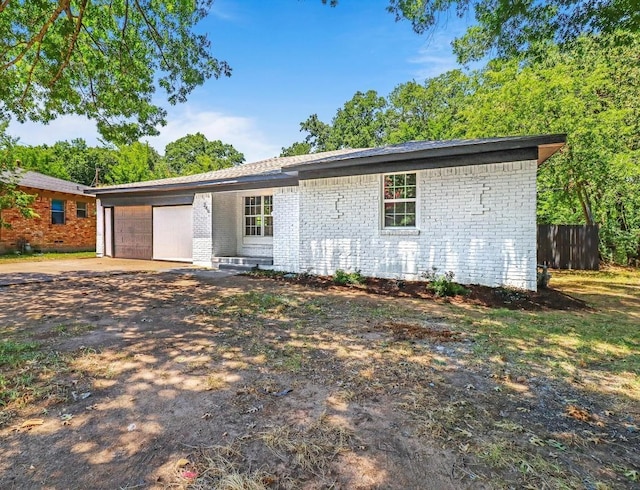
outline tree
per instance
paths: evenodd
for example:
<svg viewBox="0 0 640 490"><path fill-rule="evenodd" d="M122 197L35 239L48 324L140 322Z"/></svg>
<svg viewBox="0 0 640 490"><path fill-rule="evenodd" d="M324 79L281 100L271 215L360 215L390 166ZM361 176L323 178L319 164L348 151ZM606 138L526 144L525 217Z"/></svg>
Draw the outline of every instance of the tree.
<svg viewBox="0 0 640 490"><path fill-rule="evenodd" d="M338 110L332 121L331 130L328 140L328 149L353 148L361 148L379 146L384 140L386 121L385 117L386 99L378 95L376 91L370 90L366 92L358 92Z"/></svg>
<svg viewBox="0 0 640 490"><path fill-rule="evenodd" d="M467 102L467 97L472 93L473 83L473 78L459 70L452 70L434 78L427 79L423 85L413 81L397 86L389 96L389 108L387 114L387 133L384 138L386 143L398 143L414 140L439 140L459 138L465 127L460 123L462 118L462 112Z"/></svg>
<svg viewBox="0 0 640 490"><path fill-rule="evenodd" d="M35 196L25 193L17 188L20 178L20 169L16 167L13 150L15 146L16 141L6 135L6 123L0 123L0 228L10 228L10 224L3 220L2 211L9 209L16 209L24 218L33 218L38 216L32 208L30 207L35 200Z"/></svg>
<svg viewBox="0 0 640 490"><path fill-rule="evenodd" d="M115 152L116 162L110 169L105 176L105 182L109 184L120 184L150 180L155 178L154 172L156 164L160 161L160 156L152 147L144 143L136 142L130 145L123 145Z"/></svg>
<svg viewBox="0 0 640 490"><path fill-rule="evenodd" d="M470 12L474 13L477 24L470 27L465 34L454 42L454 50L460 62L479 60L491 53L507 59L526 51L530 52L550 43L564 45L584 34L610 34L620 30L636 33L640 28L640 10L635 0L552 0L541 2L525 0L391 0L388 10L396 16L396 20L405 19L410 21L415 31L420 34L434 29L454 13L461 18ZM629 39L621 38L622 42Z"/></svg>
<svg viewBox="0 0 640 490"><path fill-rule="evenodd" d="M315 113L300 124L300 130L307 133L304 142L293 143L290 148L283 148L283 152L308 150L307 153L311 153L336 150L343 148L360 148L377 146L383 143L385 139L386 125L385 109L387 105L386 99L378 95L376 91L370 90L364 93L358 92L338 110L331 124L323 123Z"/></svg>
<svg viewBox="0 0 640 490"><path fill-rule="evenodd" d="M288 147L283 147L279 156L284 157L292 156L303 155L311 153L311 149L312 149L310 144L305 142L295 142Z"/></svg>
<svg viewBox="0 0 640 490"><path fill-rule="evenodd" d="M567 133L567 148L551 162L540 168L538 180L538 218L541 223L591 223L600 225L601 251L605 257L623 263L640 256L640 176L640 65L636 62L640 47L640 34L616 33L611 35L581 37L562 49L550 46L541 61L508 60L491 62L488 67L477 75L477 87L464 110L465 137L550 133Z"/></svg>
<svg viewBox="0 0 640 490"><path fill-rule="evenodd" d="M108 141L127 143L137 140L140 136L158 134L156 126L165 124L166 112L153 102L156 85L164 89L171 104L185 101L190 92L209 78L231 74L228 64L213 57L207 36L195 32L195 26L208 12L213 0L60 0L56 1L8 0L0 3L0 116L14 115L20 122L28 119L47 123L61 114L80 114L96 120L99 132Z"/></svg>
<svg viewBox="0 0 640 490"><path fill-rule="evenodd" d="M241 164L244 160L244 155L236 150L232 145L223 143L219 140L209 141L201 132L194 135L190 134L166 145L164 159L171 171L179 175L184 175L207 172Z"/></svg>
<svg viewBox="0 0 640 490"><path fill-rule="evenodd" d="M315 130L307 136L313 148L330 149L352 146L355 140L352 136L361 130L366 136L368 127L378 128L382 144L393 144L416 139L450 139L557 133L567 133L568 146L538 170L538 220L542 223L591 223L600 225L601 251L604 257L623 263L640 257L640 65L637 61L640 50L640 34L617 32L609 35L582 36L562 48L550 44L540 59L530 58L496 59L483 69L469 73L454 70L420 84L414 81L400 85L389 95L384 116L380 114L381 101L368 105L360 92L336 112L332 125L321 123L314 114L301 127ZM344 110L351 106L375 108L371 110ZM346 114L338 131L336 121Z"/></svg>

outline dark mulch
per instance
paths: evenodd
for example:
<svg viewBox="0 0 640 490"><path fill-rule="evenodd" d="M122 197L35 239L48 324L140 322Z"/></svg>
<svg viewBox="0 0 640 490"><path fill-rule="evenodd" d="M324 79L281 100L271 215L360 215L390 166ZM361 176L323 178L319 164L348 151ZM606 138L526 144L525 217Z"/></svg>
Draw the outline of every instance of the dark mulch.
<svg viewBox="0 0 640 490"><path fill-rule="evenodd" d="M307 274L284 274L271 271L254 271L246 275L253 277L268 277L278 281L282 281L322 289L343 289L358 290L373 294L400 297L410 297L428 300L446 301L454 303L478 305L493 308L505 308L515 310L537 311L542 309L559 310L582 310L589 309L588 305L583 301L551 288L541 289L537 292L505 288L495 288L479 285L464 285L468 290L468 294L442 298L435 295L428 287L428 282L420 281L409 281L367 277L364 284L355 284L339 285L334 282L331 276L318 276Z"/></svg>

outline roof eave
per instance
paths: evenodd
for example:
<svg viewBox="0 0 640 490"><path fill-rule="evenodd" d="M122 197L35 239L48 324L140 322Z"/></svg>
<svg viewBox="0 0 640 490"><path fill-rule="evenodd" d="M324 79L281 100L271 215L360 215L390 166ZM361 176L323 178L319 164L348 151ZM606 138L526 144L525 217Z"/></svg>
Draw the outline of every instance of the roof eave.
<svg viewBox="0 0 640 490"><path fill-rule="evenodd" d="M228 187L235 186L242 187L243 184L254 186L258 184L264 184L291 185L297 182L297 178L290 176L292 175L277 173L279 174L259 175L252 175L240 177L233 179L221 179L183 183L169 184L156 184L144 186L128 187L92 188L91 192L99 197L101 195L124 194L129 194L145 192L151 192L158 193L188 191L199 192L199 191L214 190L220 187Z"/></svg>
<svg viewBox="0 0 640 490"><path fill-rule="evenodd" d="M281 170L286 173L295 174L300 171L338 168L348 166L350 167L375 164L386 162L390 163L406 160L436 159L438 158L476 154L536 147L545 147L547 152L552 146L555 148L551 154L542 160L545 160L565 144L566 140L566 134L554 134L552 135L529 136L518 138L484 142L471 142L438 148L430 148L421 150L352 158L347 155L343 158L326 161L322 160L286 166Z"/></svg>

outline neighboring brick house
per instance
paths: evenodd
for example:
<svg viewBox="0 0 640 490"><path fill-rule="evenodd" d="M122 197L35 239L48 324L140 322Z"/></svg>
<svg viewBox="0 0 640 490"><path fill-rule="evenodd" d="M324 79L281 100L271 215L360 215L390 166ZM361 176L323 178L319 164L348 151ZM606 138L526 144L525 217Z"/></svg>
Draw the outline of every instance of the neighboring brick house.
<svg viewBox="0 0 640 490"><path fill-rule="evenodd" d="M97 254L107 256L186 261L213 267L238 264L255 265L286 271L331 274L337 269L361 271L362 275L402 279L419 279L422 273L436 268L441 272L454 271L456 281L494 286L503 285L536 290L536 174L538 166L564 145L565 135L548 135L431 142L420 141L379 148L338 150L331 152L270 159L204 174L94 189L98 199Z"/></svg>
<svg viewBox="0 0 640 490"><path fill-rule="evenodd" d="M2 210L2 219L12 226L8 228L0 228L0 253L19 250L27 244L33 251L88 251L95 250L96 236L96 197L86 193L90 188L83 185L44 175L36 172L19 170L18 189L36 197L32 207L39 217L27 220L15 209Z"/></svg>

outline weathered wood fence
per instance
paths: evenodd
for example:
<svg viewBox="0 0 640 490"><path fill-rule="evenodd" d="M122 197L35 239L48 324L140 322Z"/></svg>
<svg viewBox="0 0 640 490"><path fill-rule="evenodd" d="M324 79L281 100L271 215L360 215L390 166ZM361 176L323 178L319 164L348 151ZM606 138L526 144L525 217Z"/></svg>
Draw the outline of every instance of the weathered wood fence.
<svg viewBox="0 0 640 490"><path fill-rule="evenodd" d="M586 270L599 270L599 229L597 225L538 225L537 238L537 262L541 265L546 265L552 268Z"/></svg>

